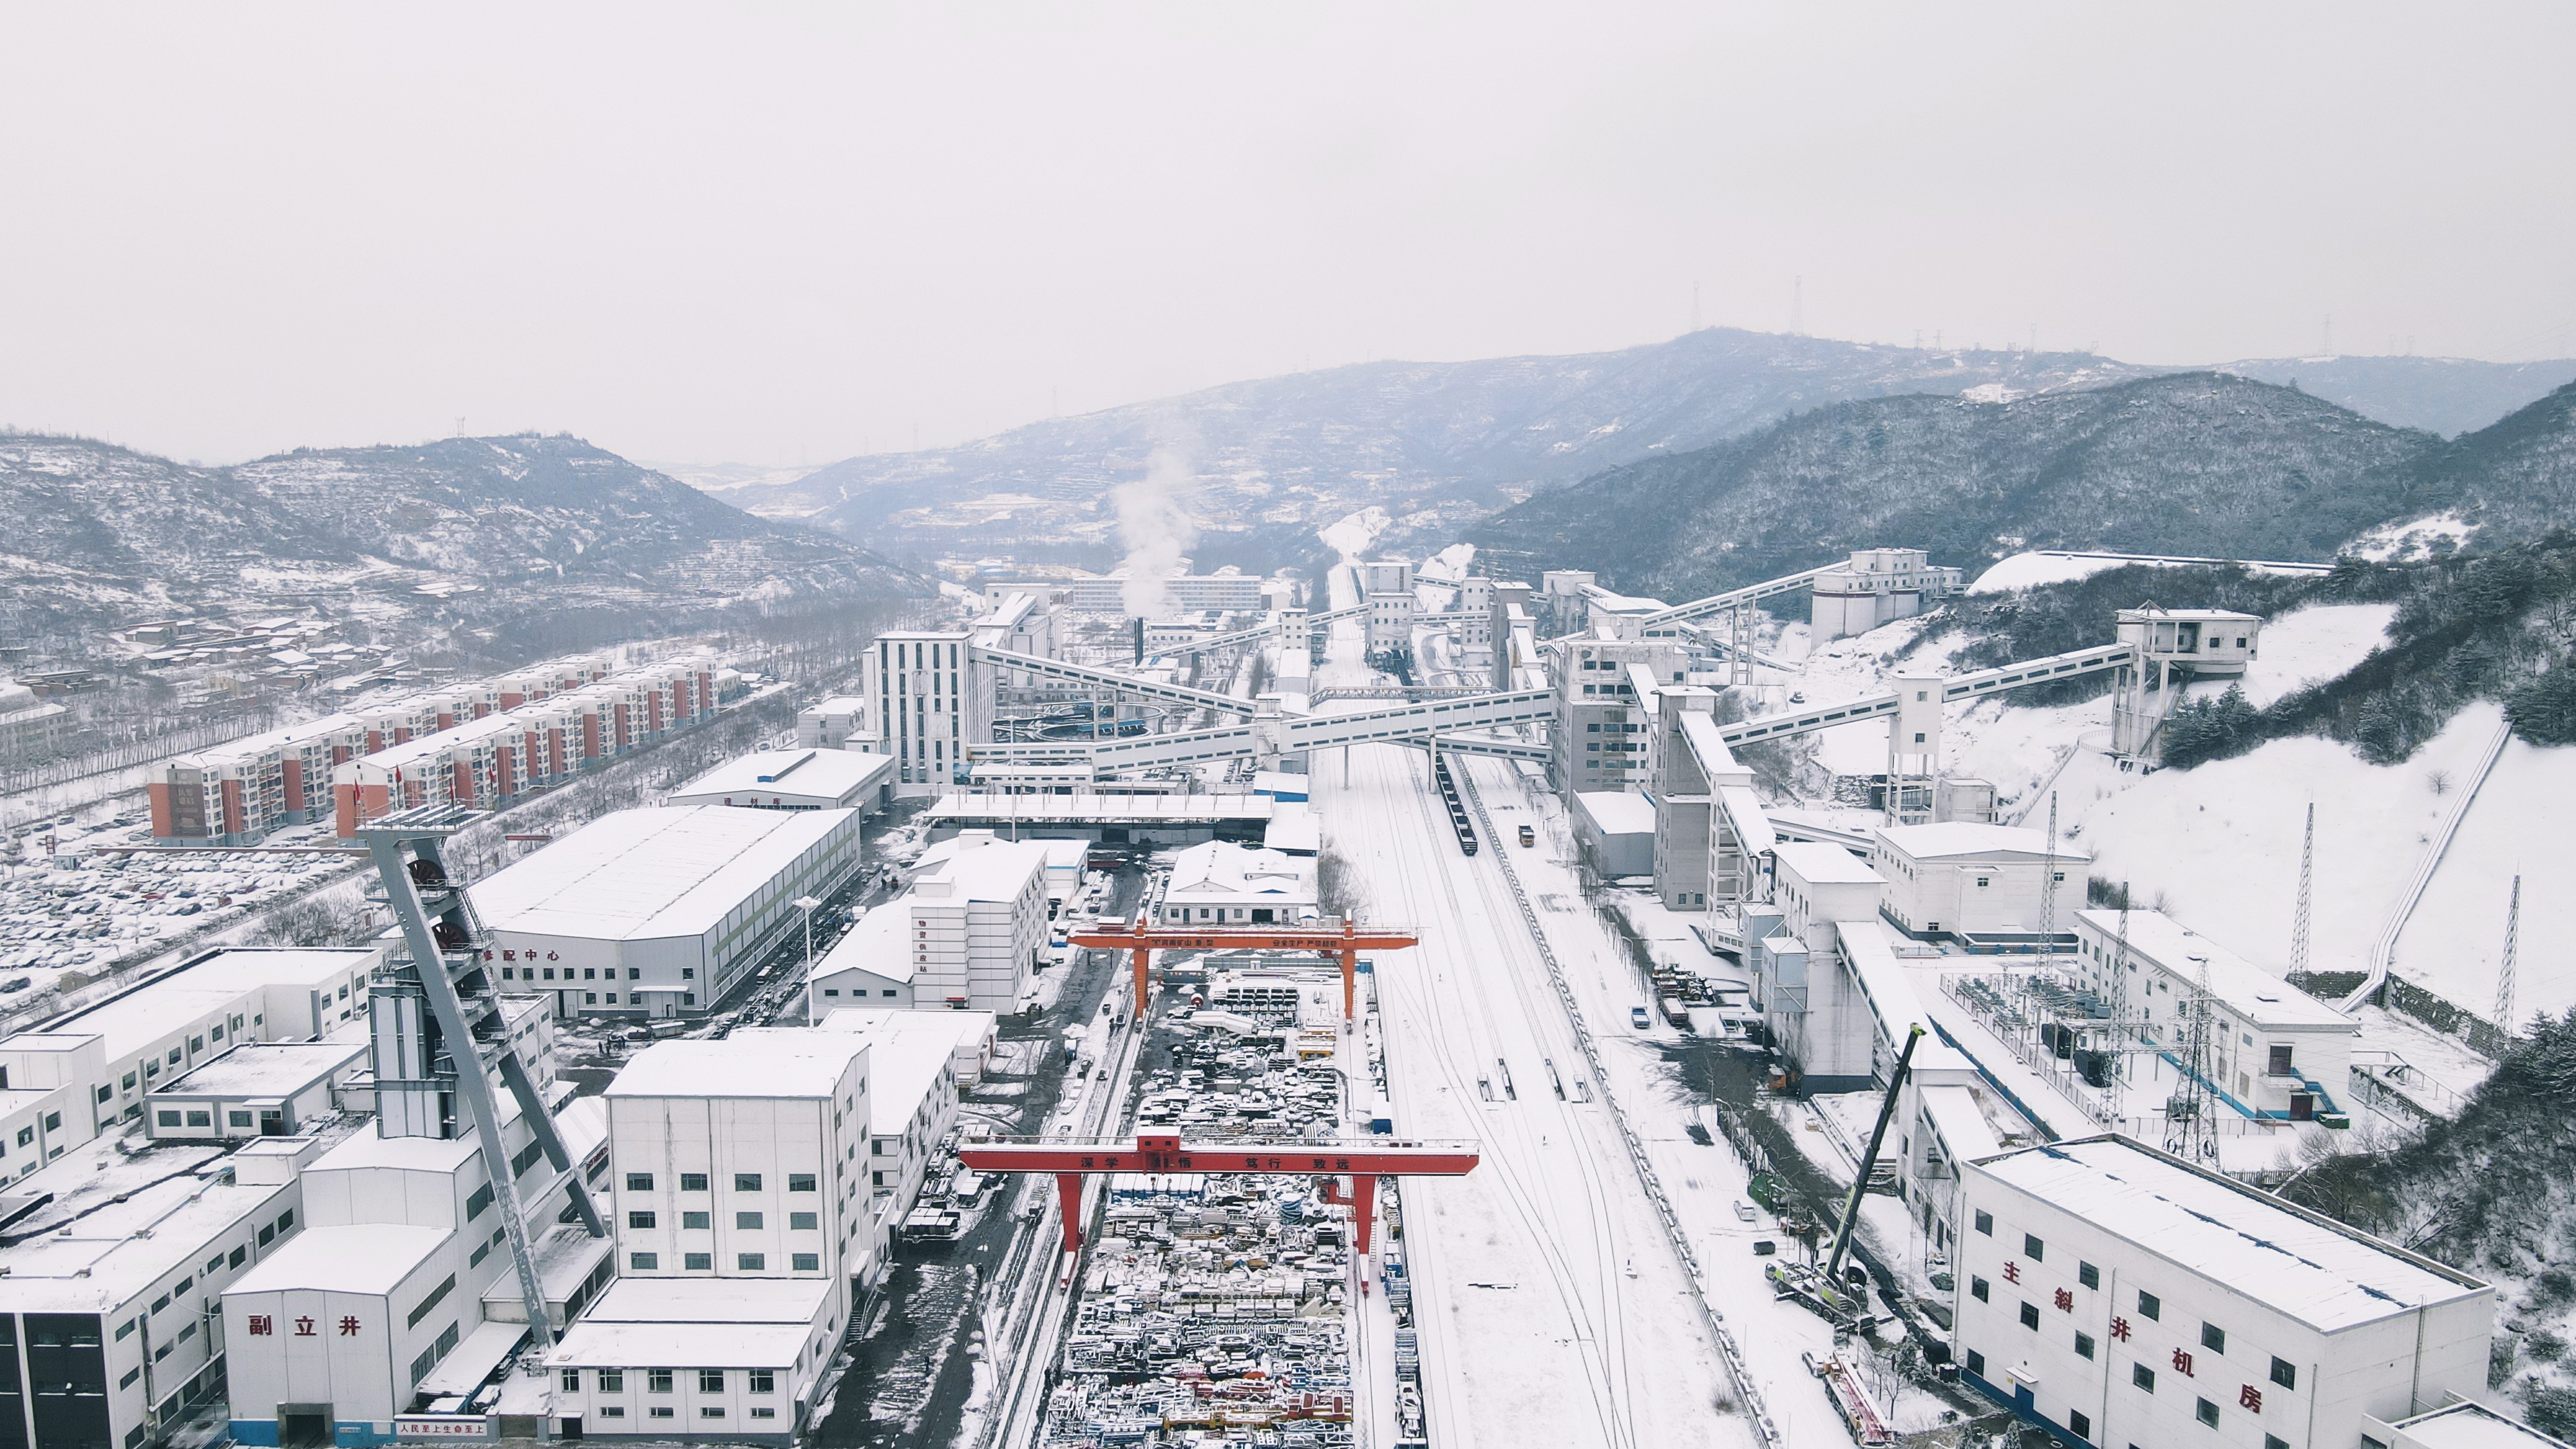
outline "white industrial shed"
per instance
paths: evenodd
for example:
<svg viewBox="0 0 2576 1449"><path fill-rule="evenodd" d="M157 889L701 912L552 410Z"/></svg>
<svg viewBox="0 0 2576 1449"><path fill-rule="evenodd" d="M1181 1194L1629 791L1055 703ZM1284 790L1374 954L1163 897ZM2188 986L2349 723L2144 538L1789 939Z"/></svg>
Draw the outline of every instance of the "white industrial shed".
<svg viewBox="0 0 2576 1449"><path fill-rule="evenodd" d="M813 963L807 974L808 1018L815 1021L834 1008L858 1006L910 1009L913 1005L914 949L910 912L897 906L871 910L825 954Z"/></svg>
<svg viewBox="0 0 2576 1449"><path fill-rule="evenodd" d="M672 806L713 805L782 810L854 809L873 813L890 801L894 769L893 757L850 750L802 748L756 752L724 763L674 792L664 803Z"/></svg>
<svg viewBox="0 0 2576 1449"><path fill-rule="evenodd" d="M829 895L855 870L859 854L859 814L849 810L778 811L690 805L615 811L470 888L474 906L490 931L504 991L551 993L559 1015L688 1015L706 1011L777 942L800 927L799 897Z"/></svg>

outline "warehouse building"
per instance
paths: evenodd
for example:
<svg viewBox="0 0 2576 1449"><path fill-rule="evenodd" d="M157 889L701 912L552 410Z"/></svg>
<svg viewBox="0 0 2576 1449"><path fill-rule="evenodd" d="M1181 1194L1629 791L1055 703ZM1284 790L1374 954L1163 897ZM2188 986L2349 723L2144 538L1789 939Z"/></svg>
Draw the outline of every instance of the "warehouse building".
<svg viewBox="0 0 2576 1449"><path fill-rule="evenodd" d="M2086 879L2090 854L2060 842L2053 848L2042 830L1955 821L1879 828L1869 861L1887 885L1881 911L1892 925L1916 938L1954 940L1976 949L2028 949L2038 945L2047 885L2054 885L2059 924L2070 920Z"/></svg>
<svg viewBox="0 0 2576 1449"><path fill-rule="evenodd" d="M1319 914L1317 860L1217 840L1185 849L1178 854L1154 913L1168 926L1187 923L1280 924L1310 921Z"/></svg>
<svg viewBox="0 0 2576 1449"><path fill-rule="evenodd" d="M895 761L888 756L820 747L757 752L726 762L680 788L663 801L668 806L715 805L774 810L847 809L873 814L891 801Z"/></svg>
<svg viewBox="0 0 2576 1449"><path fill-rule="evenodd" d="M859 815L849 810L778 811L691 806L614 811L472 887L475 907L488 928L504 991L548 993L562 1015L686 1016L706 1012L802 922L796 898L829 896L853 874L859 857Z"/></svg>
<svg viewBox="0 0 2576 1449"><path fill-rule="evenodd" d="M1656 802L1642 793L1594 790L1573 792L1570 816L1576 840L1604 877L1614 879L1649 877L1655 875Z"/></svg>
<svg viewBox="0 0 2576 1449"><path fill-rule="evenodd" d="M2116 1445L2224 1444L2284 1449L2353 1449L2368 1419L2398 1421L2485 1390L2495 1313L2494 1292L2480 1280L2119 1136L2105 1136L2025 1149L1969 1163L1961 1183L1967 1229L1957 1240L1954 1339L1967 1381L2064 1443Z"/></svg>

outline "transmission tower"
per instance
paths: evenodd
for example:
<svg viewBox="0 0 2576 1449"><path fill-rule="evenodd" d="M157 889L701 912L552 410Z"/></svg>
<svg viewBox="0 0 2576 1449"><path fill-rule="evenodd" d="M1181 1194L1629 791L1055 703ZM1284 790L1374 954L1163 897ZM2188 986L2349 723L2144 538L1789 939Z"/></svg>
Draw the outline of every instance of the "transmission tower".
<svg viewBox="0 0 2576 1449"><path fill-rule="evenodd" d="M2310 964L2313 852L2314 838L2314 805L2311 801L2307 807L2306 830L2302 852L2290 954L2289 975L2295 980L2308 970Z"/></svg>
<svg viewBox="0 0 2576 1449"><path fill-rule="evenodd" d="M2168 1102L2164 1145L2166 1152L2196 1164L2213 1164L2217 1153L2212 1121L2213 1095L2208 1074L2214 1068L2210 1035L2209 961L2205 955L2196 958L2198 967L2194 989L2184 1008L2185 1064L2181 1082Z"/></svg>
<svg viewBox="0 0 2576 1449"><path fill-rule="evenodd" d="M1739 608L1730 612L1729 679L1731 687L1748 688L1753 680L1749 643L1750 629L1747 609Z"/></svg>
<svg viewBox="0 0 2576 1449"><path fill-rule="evenodd" d="M2495 1013L2496 1025L2509 1036L2515 1034L2516 986L2520 875L2513 878L2502 956L2499 971Z"/></svg>
<svg viewBox="0 0 2576 1449"><path fill-rule="evenodd" d="M2052 953L2056 923L2058 810L2056 793L2052 791L2049 798L2049 811L2043 862L2039 929L2041 938L2040 948L2043 953Z"/></svg>
<svg viewBox="0 0 2576 1449"><path fill-rule="evenodd" d="M2108 995L2112 1005L2113 1019L2124 1036L2128 1033L2127 989L2126 978L2128 973L2129 885L2123 880L2120 889L2120 905L2116 938L2110 963L2111 978ZM2127 1058L2124 1051L2119 1061L2119 1070L2125 1075Z"/></svg>

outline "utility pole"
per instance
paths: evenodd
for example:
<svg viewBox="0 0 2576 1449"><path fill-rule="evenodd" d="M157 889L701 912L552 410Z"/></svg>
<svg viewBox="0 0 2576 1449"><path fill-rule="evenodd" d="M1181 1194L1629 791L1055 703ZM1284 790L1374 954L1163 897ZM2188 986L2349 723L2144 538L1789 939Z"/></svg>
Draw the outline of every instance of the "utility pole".
<svg viewBox="0 0 2576 1449"><path fill-rule="evenodd" d="M2314 839L2314 802L2307 805L2305 837L2303 843L2290 953L2289 974L2294 980L2310 968L2313 851Z"/></svg>

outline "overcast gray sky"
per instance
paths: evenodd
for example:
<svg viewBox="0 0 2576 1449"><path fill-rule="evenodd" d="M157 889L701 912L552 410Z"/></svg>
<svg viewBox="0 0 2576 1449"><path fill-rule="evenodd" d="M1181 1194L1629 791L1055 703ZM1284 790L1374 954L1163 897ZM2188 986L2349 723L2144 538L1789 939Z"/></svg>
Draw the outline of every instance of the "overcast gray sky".
<svg viewBox="0 0 2576 1449"><path fill-rule="evenodd" d="M2074 346L2159 363L2310 352L2403 350L2519 359L2575 349L2576 6L2133 5L2129 6L1207 6L683 7L9 7L0 19L0 420L225 462L293 446L412 440L453 430L564 429L639 458L792 464L961 437L1239 378L1387 356L1447 359L1630 346L1706 322L1785 331L1797 277L1814 335Z"/></svg>

